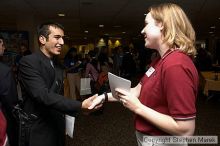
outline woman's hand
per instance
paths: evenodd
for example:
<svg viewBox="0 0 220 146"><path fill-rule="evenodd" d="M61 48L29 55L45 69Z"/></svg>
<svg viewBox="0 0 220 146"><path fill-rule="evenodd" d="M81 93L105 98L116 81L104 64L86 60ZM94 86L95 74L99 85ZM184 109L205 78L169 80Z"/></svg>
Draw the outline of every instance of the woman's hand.
<svg viewBox="0 0 220 146"><path fill-rule="evenodd" d="M136 113L139 108L140 108L142 104L139 100L138 97L137 97L133 94L131 92L127 91L117 88L116 91L116 95L118 99L119 97L119 100L125 107L129 109L135 113Z"/></svg>

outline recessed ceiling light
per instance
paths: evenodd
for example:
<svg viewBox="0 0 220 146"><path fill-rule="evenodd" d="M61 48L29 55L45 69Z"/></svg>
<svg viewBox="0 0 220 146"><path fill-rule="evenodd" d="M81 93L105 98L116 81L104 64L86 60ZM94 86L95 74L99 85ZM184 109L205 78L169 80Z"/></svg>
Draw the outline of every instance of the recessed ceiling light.
<svg viewBox="0 0 220 146"><path fill-rule="evenodd" d="M58 16L60 17L64 17L66 15L63 13L59 13Z"/></svg>
<svg viewBox="0 0 220 146"><path fill-rule="evenodd" d="M124 34L127 32L122 32Z"/></svg>
<svg viewBox="0 0 220 146"><path fill-rule="evenodd" d="M100 24L99 27L102 28L105 26L102 24Z"/></svg>
<svg viewBox="0 0 220 146"><path fill-rule="evenodd" d="M212 29L213 29L217 28L214 26L209 27Z"/></svg>
<svg viewBox="0 0 220 146"><path fill-rule="evenodd" d="M88 33L88 30L83 31L86 33Z"/></svg>

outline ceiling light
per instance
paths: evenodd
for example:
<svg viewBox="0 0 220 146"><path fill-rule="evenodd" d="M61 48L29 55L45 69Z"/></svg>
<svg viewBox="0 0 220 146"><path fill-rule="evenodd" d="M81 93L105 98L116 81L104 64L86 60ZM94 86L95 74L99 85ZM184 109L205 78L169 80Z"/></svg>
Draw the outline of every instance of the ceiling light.
<svg viewBox="0 0 220 146"><path fill-rule="evenodd" d="M86 33L88 33L88 30L83 31Z"/></svg>
<svg viewBox="0 0 220 146"><path fill-rule="evenodd" d="M211 32L209 32L210 34L215 33L210 31Z"/></svg>
<svg viewBox="0 0 220 146"><path fill-rule="evenodd" d="M217 28L214 26L209 27L212 29L213 29Z"/></svg>
<svg viewBox="0 0 220 146"><path fill-rule="evenodd" d="M107 36L110 34L106 33L107 34L103 34Z"/></svg>
<svg viewBox="0 0 220 146"><path fill-rule="evenodd" d="M59 13L58 16L60 17L64 17L66 15L63 13Z"/></svg>
<svg viewBox="0 0 220 146"><path fill-rule="evenodd" d="M124 34L127 32L122 32Z"/></svg>
<svg viewBox="0 0 220 146"><path fill-rule="evenodd" d="M105 26L102 24L100 24L99 27L102 28Z"/></svg>

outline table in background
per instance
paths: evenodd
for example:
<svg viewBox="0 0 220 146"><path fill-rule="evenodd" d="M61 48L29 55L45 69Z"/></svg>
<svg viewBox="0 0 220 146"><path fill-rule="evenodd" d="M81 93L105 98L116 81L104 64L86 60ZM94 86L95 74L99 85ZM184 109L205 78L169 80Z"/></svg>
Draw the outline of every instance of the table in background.
<svg viewBox="0 0 220 146"><path fill-rule="evenodd" d="M205 72L201 72L201 73L205 80L205 84L203 92L206 96L209 96L208 91L220 91L220 73L218 72L209 71Z"/></svg>

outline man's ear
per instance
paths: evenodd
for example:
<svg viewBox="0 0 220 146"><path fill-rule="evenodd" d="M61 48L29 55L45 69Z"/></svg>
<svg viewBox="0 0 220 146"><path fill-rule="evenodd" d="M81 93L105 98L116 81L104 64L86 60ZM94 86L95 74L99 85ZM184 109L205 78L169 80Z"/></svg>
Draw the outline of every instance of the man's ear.
<svg viewBox="0 0 220 146"><path fill-rule="evenodd" d="M42 34L39 38L39 41L41 44L45 44L46 43L46 39Z"/></svg>

